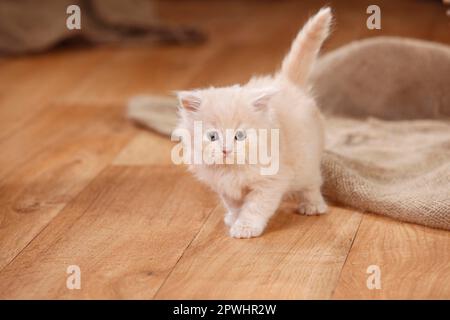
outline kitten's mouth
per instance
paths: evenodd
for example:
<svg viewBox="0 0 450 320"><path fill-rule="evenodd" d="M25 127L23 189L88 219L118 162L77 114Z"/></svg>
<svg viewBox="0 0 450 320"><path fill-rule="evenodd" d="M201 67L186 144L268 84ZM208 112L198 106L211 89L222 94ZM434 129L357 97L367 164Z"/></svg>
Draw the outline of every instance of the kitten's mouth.
<svg viewBox="0 0 450 320"><path fill-rule="evenodd" d="M234 152L228 152L230 153L223 154L223 159L234 159Z"/></svg>
<svg viewBox="0 0 450 320"><path fill-rule="evenodd" d="M233 152L230 153L221 153L220 155L216 155L215 158L216 159L215 164L220 165L229 165L237 163Z"/></svg>

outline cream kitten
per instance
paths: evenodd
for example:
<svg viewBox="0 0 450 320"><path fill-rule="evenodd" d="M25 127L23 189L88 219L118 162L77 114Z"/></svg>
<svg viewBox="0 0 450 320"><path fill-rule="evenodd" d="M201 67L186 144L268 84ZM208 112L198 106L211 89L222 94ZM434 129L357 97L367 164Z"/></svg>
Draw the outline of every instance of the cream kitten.
<svg viewBox="0 0 450 320"><path fill-rule="evenodd" d="M330 8L324 8L309 20L294 40L290 51L285 58L280 71L273 76L252 78L246 85L178 92L180 104L178 129L188 130L194 137L194 123L200 121L205 132L201 137L201 143L191 147L192 141L184 144L194 154L202 154L210 159L226 161L236 156L239 142L244 145L244 152L248 153L248 131L255 129L279 129L279 168L276 174L261 174L261 164L251 164L246 159L245 164L195 163L189 166L195 175L219 194L227 210L225 222L230 229L230 236L238 238L249 238L261 235L269 219L275 212L286 193L299 192L303 200L299 205L299 212L308 215L326 213L327 206L320 192L322 182L320 168L324 139L322 119L314 100L309 94L306 85L307 79L322 44L328 35L332 18ZM231 137L227 134L230 130L234 133Z"/></svg>

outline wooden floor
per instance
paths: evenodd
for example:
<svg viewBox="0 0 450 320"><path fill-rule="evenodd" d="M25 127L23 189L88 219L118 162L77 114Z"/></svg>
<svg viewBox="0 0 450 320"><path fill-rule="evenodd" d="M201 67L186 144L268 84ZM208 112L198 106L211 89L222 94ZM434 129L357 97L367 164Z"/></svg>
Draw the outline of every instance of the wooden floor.
<svg viewBox="0 0 450 320"><path fill-rule="evenodd" d="M230 239L222 220L224 210L215 195L193 179L183 168L172 165L169 157L172 145L167 139L132 125L124 117L124 103L131 95L148 92L164 94L176 89L210 85L223 85L247 80L252 73L270 72L277 67L292 38L305 19L322 5L319 1L165 1L159 5L162 19L174 25L184 24L198 27L209 35L209 41L202 46L114 47L66 49L40 55L0 59L0 297L9 299L26 298L136 298L141 299L194 298L383 299L450 299L450 233L336 207L327 216L307 217L297 215L287 206L279 211L262 237L248 240ZM382 30L368 30L365 26L367 7L372 1L329 1L336 13L335 32L325 46L327 51L353 40L371 36L388 35L406 36L450 43L450 19L440 1L377 1L382 10ZM81 290L70 290L66 288L67 268L75 264L81 269ZM381 289L369 290L367 268L372 265L379 266L381 273Z"/></svg>

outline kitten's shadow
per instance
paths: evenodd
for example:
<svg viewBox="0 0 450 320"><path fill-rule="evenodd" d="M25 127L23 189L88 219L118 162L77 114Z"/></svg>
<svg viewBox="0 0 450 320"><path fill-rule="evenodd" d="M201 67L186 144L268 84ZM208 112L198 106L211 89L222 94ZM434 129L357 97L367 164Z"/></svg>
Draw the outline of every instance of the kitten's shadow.
<svg viewBox="0 0 450 320"><path fill-rule="evenodd" d="M299 202L296 200L287 200L289 201L284 201L274 216L270 220L266 229L263 235L278 235L279 232L287 233L290 232L298 232L310 227L313 224L317 222L324 217L320 215L309 216L303 215L298 212L298 206Z"/></svg>

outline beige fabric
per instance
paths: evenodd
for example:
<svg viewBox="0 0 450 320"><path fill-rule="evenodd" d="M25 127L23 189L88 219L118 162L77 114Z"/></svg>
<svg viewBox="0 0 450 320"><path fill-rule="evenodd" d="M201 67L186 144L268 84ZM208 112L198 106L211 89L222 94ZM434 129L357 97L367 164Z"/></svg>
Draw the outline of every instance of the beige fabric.
<svg viewBox="0 0 450 320"><path fill-rule="evenodd" d="M450 47L442 44L404 38L392 37L376 37L350 43L323 56L315 67L311 79L314 84L313 88L322 109L326 114L360 117L370 116L391 120L419 119L428 118L442 119L444 117L450 118Z"/></svg>
<svg viewBox="0 0 450 320"><path fill-rule="evenodd" d="M392 37L379 37L354 42L323 56L316 65L312 78L314 92L324 113L328 115L327 148L323 161L324 183L324 193L330 199L358 209L382 214L402 220L439 228L450 229L450 47L432 42ZM376 120L369 117L377 117L385 120ZM432 121L418 119L437 119ZM339 119L339 115L346 118Z"/></svg>
<svg viewBox="0 0 450 320"><path fill-rule="evenodd" d="M127 112L128 119L129 118L144 126L148 127L164 135L170 136L172 131L176 127L177 121L176 113L177 111L177 101L174 97L158 96L136 96L129 100Z"/></svg>
<svg viewBox="0 0 450 320"><path fill-rule="evenodd" d="M383 214L398 219L438 228L450 229L450 122L425 120L403 121L390 121L371 119L365 121L332 117L327 119L327 146L322 165L324 180L323 193L329 199L360 210Z"/></svg>
<svg viewBox="0 0 450 320"><path fill-rule="evenodd" d="M327 115L327 144L322 166L324 178L323 192L329 200L364 211L381 214L405 221L450 230L450 120L445 117L450 115L450 90L445 90L449 82L450 51L448 47L422 42L384 38L353 43L323 57L318 63L313 77L316 95ZM152 96L135 98L129 106L129 117L168 136L175 125L177 100L173 98ZM403 118L416 120L385 120ZM390 52L395 58L385 58ZM382 69L390 80L385 80ZM374 119L372 115L385 119ZM430 120L425 118L436 118L440 120ZM366 76L375 73L374 77Z"/></svg>
<svg viewBox="0 0 450 320"><path fill-rule="evenodd" d="M75 38L85 40L91 43L105 43L123 41L141 41L152 42L156 41L175 42L195 42L204 40L202 34L190 29L170 29L159 25L155 17L153 1L148 0L21 0L1 0L0 5L0 54L16 54L46 50L66 40ZM81 30L68 30L66 26L66 20L68 16L66 12L68 5L79 5L81 12Z"/></svg>

